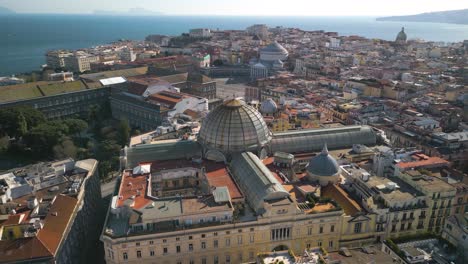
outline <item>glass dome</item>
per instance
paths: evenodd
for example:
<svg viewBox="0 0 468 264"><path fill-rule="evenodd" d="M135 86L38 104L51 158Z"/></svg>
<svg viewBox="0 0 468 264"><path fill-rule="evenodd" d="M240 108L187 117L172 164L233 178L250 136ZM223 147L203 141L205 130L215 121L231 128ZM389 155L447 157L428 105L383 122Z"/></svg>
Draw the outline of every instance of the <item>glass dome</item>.
<svg viewBox="0 0 468 264"><path fill-rule="evenodd" d="M248 105L244 101L237 99L227 100L223 105L218 107L209 113L203 122L198 137L198 141L206 147L218 150L224 153L231 153L236 152L251 151L255 152L259 150L268 143L272 139L271 133L260 113L254 108Z"/></svg>

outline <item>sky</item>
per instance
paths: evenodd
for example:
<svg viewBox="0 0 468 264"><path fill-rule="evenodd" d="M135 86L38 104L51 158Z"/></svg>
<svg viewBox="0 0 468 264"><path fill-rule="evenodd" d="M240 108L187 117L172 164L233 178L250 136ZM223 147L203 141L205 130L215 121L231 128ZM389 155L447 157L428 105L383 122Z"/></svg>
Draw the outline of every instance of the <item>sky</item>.
<svg viewBox="0 0 468 264"><path fill-rule="evenodd" d="M132 8L142 8L153 11L162 12L169 15L203 15L207 14L214 15L256 15L275 16L279 15L290 16L377 16L417 14L425 12L464 9L468 8L468 0L348 0L333 0L329 1L323 0L232 0L228 1L222 0L0 0L0 6L8 8L20 13L65 13L69 14L86 13L91 13L95 10L102 10L124 12Z"/></svg>

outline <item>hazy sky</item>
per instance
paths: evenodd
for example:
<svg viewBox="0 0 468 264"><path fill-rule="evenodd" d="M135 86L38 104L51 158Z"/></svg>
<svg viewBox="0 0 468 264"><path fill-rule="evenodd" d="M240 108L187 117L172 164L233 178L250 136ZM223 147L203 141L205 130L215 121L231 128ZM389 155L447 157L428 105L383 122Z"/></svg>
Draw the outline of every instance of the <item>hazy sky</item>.
<svg viewBox="0 0 468 264"><path fill-rule="evenodd" d="M231 0L227 1L223 0L0 0L0 5L21 13L91 13L95 9L117 11L125 11L131 8L142 8L154 11L158 11L168 14L191 15L213 14L222 15L287 15L332 16L370 16L414 14L424 12L460 9L468 8L468 0L462 0L349 0Z"/></svg>

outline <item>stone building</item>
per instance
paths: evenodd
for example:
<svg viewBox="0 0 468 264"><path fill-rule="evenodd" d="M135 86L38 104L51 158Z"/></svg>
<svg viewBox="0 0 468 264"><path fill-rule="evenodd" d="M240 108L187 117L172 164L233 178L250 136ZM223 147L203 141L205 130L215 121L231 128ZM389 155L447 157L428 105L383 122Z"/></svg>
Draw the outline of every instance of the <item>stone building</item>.
<svg viewBox="0 0 468 264"><path fill-rule="evenodd" d="M15 169L0 180L1 189L0 198L0 208L7 206L5 214L0 215L7 220L0 222L0 263L82 263L87 261L86 257L95 249L99 225L98 213L101 209L101 192L96 160L91 159L78 161L68 159L61 161L46 163L41 163ZM10 189L17 187L8 178L23 179L23 186L29 186L30 190L17 197L10 196Z"/></svg>
<svg viewBox="0 0 468 264"><path fill-rule="evenodd" d="M108 263L152 263L157 259L158 263L240 263L254 260L258 252L289 249L301 253L305 248L322 247L328 250L336 250L342 245L359 245L373 239L374 217L366 215L363 209L349 198L340 186L333 184L322 187L311 182L297 180L307 174L291 174L292 164L284 167L278 151L286 150L283 156L290 162L294 162L294 156L286 153L302 153L320 150L327 141L332 148L348 146L352 141L375 145L375 136L372 130L362 127L353 127L336 130L332 129L277 133L271 133L260 113L253 107L238 99L232 99L210 112L203 122L197 139L169 140L137 145L125 148L121 159L123 170L119 191L115 194L111 203L102 236ZM310 190L319 190L322 188L324 200L312 206L306 201ZM319 166L326 171L333 170L328 163ZM315 162L311 162L309 171L314 171Z"/></svg>

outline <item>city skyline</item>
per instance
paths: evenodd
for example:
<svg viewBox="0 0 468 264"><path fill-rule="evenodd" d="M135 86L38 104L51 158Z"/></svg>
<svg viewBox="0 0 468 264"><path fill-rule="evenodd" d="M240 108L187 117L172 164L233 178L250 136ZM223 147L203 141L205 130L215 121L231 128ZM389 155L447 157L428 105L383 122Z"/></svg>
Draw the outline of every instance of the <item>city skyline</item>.
<svg viewBox="0 0 468 264"><path fill-rule="evenodd" d="M468 8L467 4L461 1L443 2L434 0L426 1L413 1L409 2L401 0L393 1L381 1L359 0L353 2L340 0L328 3L314 1L298 0L289 1L287 5L280 1L251 1L243 0L226 3L226 1L204 0L200 1L176 0L170 2L145 0L129 1L124 0L116 1L104 0L99 2L87 0L76 2L70 2L55 0L34 1L28 0L19 1L7 0L0 0L0 6L8 8L19 13L52 13L75 14L91 14L98 10L102 10L120 13L125 13L132 9L139 9L167 15L234 15L287 16L374 16L397 15L407 15L427 12L444 11Z"/></svg>

